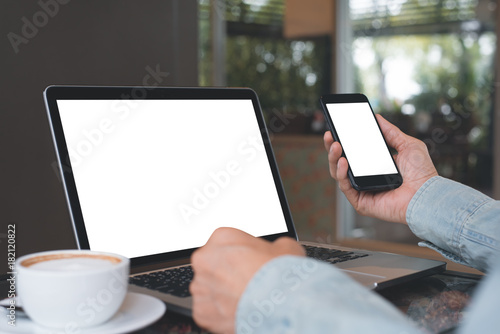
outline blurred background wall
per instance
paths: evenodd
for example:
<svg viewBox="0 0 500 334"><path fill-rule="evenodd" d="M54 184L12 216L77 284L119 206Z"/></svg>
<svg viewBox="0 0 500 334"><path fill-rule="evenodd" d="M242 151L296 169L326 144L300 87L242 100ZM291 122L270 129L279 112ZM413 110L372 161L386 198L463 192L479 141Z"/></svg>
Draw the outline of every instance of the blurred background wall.
<svg viewBox="0 0 500 334"><path fill-rule="evenodd" d="M198 21L197 0L151 0L145 1L123 0L47 0L33 1L1 0L0 5L0 70L0 221L0 267L5 274L7 265L7 224L16 224L16 256L49 249L72 248L76 246L61 185L54 164L55 154L42 96L44 88L52 84L93 85L144 85L144 78L149 75L157 80L149 80L148 84L194 86L198 85Z"/></svg>

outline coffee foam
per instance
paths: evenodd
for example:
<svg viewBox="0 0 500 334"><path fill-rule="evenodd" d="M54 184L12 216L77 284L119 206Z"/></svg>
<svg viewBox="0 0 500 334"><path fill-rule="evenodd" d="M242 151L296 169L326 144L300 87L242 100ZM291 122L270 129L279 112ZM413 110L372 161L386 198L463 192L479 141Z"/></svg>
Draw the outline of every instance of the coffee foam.
<svg viewBox="0 0 500 334"><path fill-rule="evenodd" d="M117 264L121 262L121 259L111 256L99 254L87 254L65 253L57 253L59 254L54 254L32 257L21 262L22 266L39 270L62 271L94 270L109 267Z"/></svg>

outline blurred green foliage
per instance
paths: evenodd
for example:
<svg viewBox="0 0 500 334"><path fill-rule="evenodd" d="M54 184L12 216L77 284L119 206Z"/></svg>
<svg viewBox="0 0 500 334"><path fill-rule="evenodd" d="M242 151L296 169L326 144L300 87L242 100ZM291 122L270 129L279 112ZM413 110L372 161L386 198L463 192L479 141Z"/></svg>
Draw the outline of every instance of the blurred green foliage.
<svg viewBox="0 0 500 334"><path fill-rule="evenodd" d="M245 86L253 88L259 96L263 110L268 111L274 109L305 113L309 113L319 107L318 100L320 95L329 92L331 74L329 70L330 52L329 38L310 40L290 40L252 37L248 36L230 36L227 41L227 85L232 86Z"/></svg>
<svg viewBox="0 0 500 334"><path fill-rule="evenodd" d="M401 127L403 131L426 142L440 174L487 191L491 184L492 172L492 127L493 111L495 34L487 32L481 35L463 32L454 34L418 35L401 36L363 37L364 41L353 41L354 52L373 52L373 61L371 65L356 69L356 89L365 92L372 97L376 110ZM410 60L413 67L412 80L418 87L418 91L404 99L395 98L390 96L375 83L385 82L387 71L387 63L395 63L394 58ZM361 45L368 50L355 50L357 45Z"/></svg>

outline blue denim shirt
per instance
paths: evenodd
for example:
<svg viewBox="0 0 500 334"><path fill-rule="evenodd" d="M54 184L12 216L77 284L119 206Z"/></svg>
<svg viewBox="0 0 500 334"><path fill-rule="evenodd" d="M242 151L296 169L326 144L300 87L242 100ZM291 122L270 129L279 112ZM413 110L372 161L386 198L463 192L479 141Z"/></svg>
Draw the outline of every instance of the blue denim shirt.
<svg viewBox="0 0 500 334"><path fill-rule="evenodd" d="M291 256L282 256L267 263L253 276L239 302L236 318L236 333L254 333L389 333L420 333L404 315L384 299L354 281L331 265L307 258ZM434 177L425 183L411 200L407 212L407 222L414 233L426 241L420 244L434 249L450 259L489 272L488 277L484 279L472 302L469 314L459 332L464 333L498 333L500 326L500 215L500 203L464 185L439 177Z"/></svg>
<svg viewBox="0 0 500 334"><path fill-rule="evenodd" d="M434 249L450 260L473 267L482 271L487 271L495 259L494 253L500 253L500 201L496 201L485 195L473 189L456 182L440 177L434 177L426 182L413 197L408 207L406 217L410 229L420 238L426 240L420 244Z"/></svg>

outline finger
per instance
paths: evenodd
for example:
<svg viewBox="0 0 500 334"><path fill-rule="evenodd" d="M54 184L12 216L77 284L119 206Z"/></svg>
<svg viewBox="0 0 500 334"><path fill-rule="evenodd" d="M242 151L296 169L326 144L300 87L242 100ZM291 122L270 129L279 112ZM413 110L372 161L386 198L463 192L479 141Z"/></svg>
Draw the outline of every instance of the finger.
<svg viewBox="0 0 500 334"><path fill-rule="evenodd" d="M215 310L213 306L213 299L209 297L205 296L197 297L193 295L193 302L192 315L193 319L200 327L208 329L212 327L214 320L219 318L219 316Z"/></svg>
<svg viewBox="0 0 500 334"><path fill-rule="evenodd" d="M210 290L207 289L207 287L200 283L198 278L195 274L195 277L189 286L189 290L192 296L193 300L193 317L197 323L201 317L202 319L205 312L202 312L204 304L211 299L210 294Z"/></svg>
<svg viewBox="0 0 500 334"><path fill-rule="evenodd" d="M201 247L192 253L190 261L191 265L196 277L196 273L200 272L205 271L205 267L208 261L208 259L206 259L206 249L205 247Z"/></svg>
<svg viewBox="0 0 500 334"><path fill-rule="evenodd" d="M221 245L225 245L240 244L244 242L246 243L250 239L254 239L254 237L247 233L238 229L229 227L220 227L215 230L207 242L206 246Z"/></svg>
<svg viewBox="0 0 500 334"><path fill-rule="evenodd" d="M338 162L341 157L342 153L342 148L340 144L341 143L335 142L331 145L330 150L328 156L330 172L330 175L335 179L337 179L337 168Z"/></svg>
<svg viewBox="0 0 500 334"><path fill-rule="evenodd" d="M326 131L323 138L325 148L328 153L330 150L330 148L334 141L332 134L330 131Z"/></svg>
<svg viewBox="0 0 500 334"><path fill-rule="evenodd" d="M277 251L278 254L288 254L301 256L305 256L305 251L303 247L295 240L291 238L287 237L281 237L274 242L273 245Z"/></svg>
<svg viewBox="0 0 500 334"><path fill-rule="evenodd" d="M205 292L206 294L206 289L203 288L203 286L200 282L200 275L195 275L193 279L190 283L189 286L189 290L191 294L192 295L197 297L203 295Z"/></svg>
<svg viewBox="0 0 500 334"><path fill-rule="evenodd" d="M391 123L387 121L384 117L377 113L376 117L383 134L389 146L392 147L398 151L400 151L405 144L406 144L408 140L408 136L407 136L397 127Z"/></svg>
<svg viewBox="0 0 500 334"><path fill-rule="evenodd" d="M336 179L339 185L340 189L344 192L349 190L352 186L350 182L347 174L348 168L348 164L346 158L342 158L338 160L336 172Z"/></svg>
<svg viewBox="0 0 500 334"><path fill-rule="evenodd" d="M357 203L359 196L359 192L353 188L347 174L348 168L348 161L344 158L340 158L338 165L337 174L338 184L340 189L344 194L353 207L355 208L357 207Z"/></svg>

